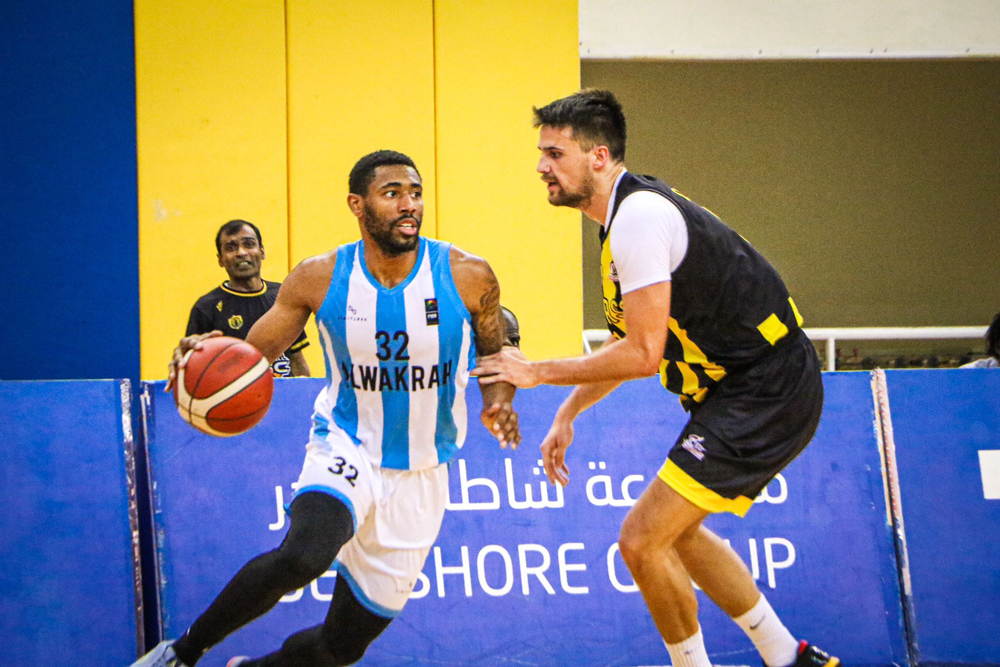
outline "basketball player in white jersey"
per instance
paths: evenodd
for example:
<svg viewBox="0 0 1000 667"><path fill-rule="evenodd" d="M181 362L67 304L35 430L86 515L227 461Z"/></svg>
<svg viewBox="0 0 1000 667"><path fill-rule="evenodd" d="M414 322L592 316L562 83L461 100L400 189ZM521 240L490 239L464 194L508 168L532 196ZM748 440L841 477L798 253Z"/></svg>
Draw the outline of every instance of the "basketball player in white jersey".
<svg viewBox="0 0 1000 667"><path fill-rule="evenodd" d="M135 666L193 667L205 652L232 632L270 610L282 596L308 584L334 566L338 575L329 612L324 623L290 636L279 650L261 658L232 657L228 667L340 666L355 663L404 606L440 529L447 498L447 465L464 442L467 427L465 391L477 355L496 353L509 342L497 279L487 262L448 244L420 237L423 206L421 177L411 159L394 151L379 151L363 157L350 173L348 205L360 224L362 240L303 261L287 276L274 306L253 326L246 339L272 361L288 348L314 313L325 355L328 382L316 400L306 458L290 508L291 526L281 546L248 562L180 639L161 643ZM520 440L517 416L511 408L512 384L481 385L484 409L479 418L503 446L516 447ZM170 365L169 388L185 353L216 333L182 339Z"/></svg>

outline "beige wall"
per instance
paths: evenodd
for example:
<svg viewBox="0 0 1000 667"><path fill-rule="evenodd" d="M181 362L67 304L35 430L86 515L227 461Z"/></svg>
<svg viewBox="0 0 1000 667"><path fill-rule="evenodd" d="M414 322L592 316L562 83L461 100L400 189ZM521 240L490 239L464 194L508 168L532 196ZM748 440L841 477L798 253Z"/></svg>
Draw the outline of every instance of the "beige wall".
<svg viewBox="0 0 1000 667"><path fill-rule="evenodd" d="M772 59L777 58L815 59L820 58L979 57L1000 55L1000 4L993 0L776 0L635 0L626 2L606 0L580 0L580 54L586 58Z"/></svg>
<svg viewBox="0 0 1000 667"><path fill-rule="evenodd" d="M711 209L754 244L782 273L809 327L955 325L985 325L1000 308L1000 186L1000 60L868 61L754 62L695 62L583 61L582 79L584 86L612 88L621 98L629 121L628 166L634 171L654 174ZM585 326L603 327L596 268L585 270ZM596 229L589 222L584 228L585 264L597 266ZM972 350L981 346L971 341L962 344Z"/></svg>

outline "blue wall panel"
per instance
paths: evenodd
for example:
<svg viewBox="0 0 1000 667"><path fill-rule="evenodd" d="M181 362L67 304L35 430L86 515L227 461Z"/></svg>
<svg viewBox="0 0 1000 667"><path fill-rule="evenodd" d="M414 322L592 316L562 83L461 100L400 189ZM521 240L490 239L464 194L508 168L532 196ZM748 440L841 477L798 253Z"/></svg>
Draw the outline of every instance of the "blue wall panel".
<svg viewBox="0 0 1000 667"><path fill-rule="evenodd" d="M0 302L0 347L11 352L0 356L0 379L76 379L126 377L136 382L139 374L138 243L134 47L132 3L102 0L83 3L6 0L0 3L0 230L0 279L6 295Z"/></svg>
<svg viewBox="0 0 1000 667"><path fill-rule="evenodd" d="M916 624L913 638L921 664L945 663L1000 664L1000 498L987 498L983 476L1000 476L1000 469L983 470L979 453L983 451L1000 455L1000 372L991 369L886 371L911 579L913 608Z"/></svg>
<svg viewBox="0 0 1000 667"><path fill-rule="evenodd" d="M0 462L0 664L9 667L67 664L95 667L130 664L136 652L136 625L132 551L126 471L126 447L131 446L123 432L121 383L117 381L88 382L0 382L0 439L4 450Z"/></svg>
<svg viewBox="0 0 1000 667"><path fill-rule="evenodd" d="M525 442L517 453L503 452L475 420L460 461L452 466L449 512L414 597L402 615L372 647L363 665L435 664L492 665L504 660L533 665L666 665L668 656L615 548L619 527L630 503L653 477L686 418L674 399L652 380L628 383L577 421L577 441L568 453L572 482L562 495L546 483L538 465L537 448L566 389L542 387L519 396ZM907 664L899 588L873 422L873 404L868 374L826 375L826 412L815 440L744 520L728 516L710 517L709 523L752 567L763 590L794 633L837 652L848 665ZM272 410L257 428L238 438L216 439L200 435L180 420L169 396L153 390L149 446L156 497L162 599L167 637L179 636L247 559L278 544L287 526L276 508L288 499L302 462L312 402L320 380L279 381ZM232 655L274 651L288 633L321 622L334 581L325 577L232 637L198 664L219 667ZM705 641L714 663L755 665L760 660L741 631L700 594ZM470 415L478 414L478 390L470 391Z"/></svg>

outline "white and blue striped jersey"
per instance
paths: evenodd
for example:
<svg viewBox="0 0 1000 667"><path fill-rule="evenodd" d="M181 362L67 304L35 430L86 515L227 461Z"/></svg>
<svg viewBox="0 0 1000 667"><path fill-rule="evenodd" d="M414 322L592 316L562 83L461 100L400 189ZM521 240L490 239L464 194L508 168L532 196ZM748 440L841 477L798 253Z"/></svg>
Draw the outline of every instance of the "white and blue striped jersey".
<svg viewBox="0 0 1000 667"><path fill-rule="evenodd" d="M381 285L365 267L363 241L339 247L330 288L315 318L326 361L327 384L316 399L310 446L326 447L328 437L346 436L363 449L374 464L393 469L422 470L450 461L464 442L467 429L465 393L471 368L476 364L470 314L460 297L451 272L450 244L421 237L416 263L408 278L391 290Z"/></svg>

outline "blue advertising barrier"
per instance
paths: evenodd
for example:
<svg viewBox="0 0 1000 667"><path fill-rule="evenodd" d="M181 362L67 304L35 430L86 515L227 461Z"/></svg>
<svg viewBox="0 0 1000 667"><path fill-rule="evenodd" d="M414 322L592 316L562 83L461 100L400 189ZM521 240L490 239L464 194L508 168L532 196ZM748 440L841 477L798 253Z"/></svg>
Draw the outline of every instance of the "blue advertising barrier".
<svg viewBox="0 0 1000 667"><path fill-rule="evenodd" d="M127 381L0 382L0 441L4 445L0 469L0 663L6 667L71 664L92 667L130 664L135 658L141 618L137 619L128 476L133 454L129 420L129 382Z"/></svg>
<svg viewBox="0 0 1000 667"><path fill-rule="evenodd" d="M1000 372L988 369L886 371L907 552L912 593L910 598L915 622L911 630L913 653L920 665L951 664L1000 664Z"/></svg>
<svg viewBox="0 0 1000 667"><path fill-rule="evenodd" d="M478 423L479 397L475 387L469 392L470 430L461 458L451 466L450 501L440 536L406 610L372 646L361 665L435 664L488 665L514 661L527 665L664 665L670 661L617 549L618 528L629 507L654 476L687 418L675 400L652 379L628 383L577 420L575 445L568 452L572 483L563 491L546 483L537 448L566 389L543 387L520 393L517 401L525 442L517 452L503 451ZM908 664L899 587L875 430L873 395L868 374L827 374L825 414L813 444L770 485L746 518L711 516L706 523L731 544L751 568L762 589L793 633L835 651L847 665ZM302 463L313 399L323 381L298 379L278 382L271 410L258 427L237 438L219 439L202 435L183 422L160 383L145 385L148 443L153 483L164 635L179 636L249 558L277 546L288 525L280 506L288 500ZM233 635L198 664L219 667L232 655L260 655L277 649L288 634L323 621L334 583L333 573L286 597L272 612ZM759 664L759 656L736 625L699 592L700 617L710 657L715 664Z"/></svg>

